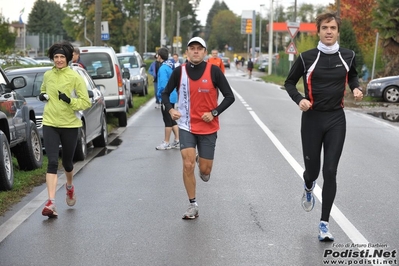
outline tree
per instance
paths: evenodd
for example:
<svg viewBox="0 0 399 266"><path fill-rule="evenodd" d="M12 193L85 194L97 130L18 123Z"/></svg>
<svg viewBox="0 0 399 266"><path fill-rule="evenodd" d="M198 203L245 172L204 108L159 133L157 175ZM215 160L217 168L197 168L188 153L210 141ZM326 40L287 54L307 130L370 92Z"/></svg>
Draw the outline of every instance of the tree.
<svg viewBox="0 0 399 266"><path fill-rule="evenodd" d="M205 27L205 41L209 41L208 40L213 29L212 25L213 19L220 11L226 10L230 10L223 0L221 3L219 0L216 0L209 11L208 14Z"/></svg>
<svg viewBox="0 0 399 266"><path fill-rule="evenodd" d="M398 8L399 4L399 0L377 0L378 7L373 11L374 19L372 24L379 32L380 37L382 42L384 58L386 62L385 67L384 76L399 75L399 70L397 66L399 65L399 34L399 10Z"/></svg>
<svg viewBox="0 0 399 266"><path fill-rule="evenodd" d="M374 20L372 11L377 9L377 4L375 0L341 0L340 13L341 19L350 21L353 28L353 33L355 34L358 45L363 55L365 55L365 60L369 66L371 65L373 58L372 56L373 54L375 39L375 31L370 22Z"/></svg>
<svg viewBox="0 0 399 266"><path fill-rule="evenodd" d="M356 62L358 73L360 73L361 68L363 64L363 57L362 52L359 47L357 40L351 21L347 20L348 19L343 19L341 23L340 32L340 46L350 49L354 51L356 55Z"/></svg>
<svg viewBox="0 0 399 266"><path fill-rule="evenodd" d="M232 11L228 10L219 11L213 18L212 23L212 30L210 33L209 39L207 43L208 50L216 49L220 51L224 50L226 45L237 47L242 47L241 39L242 35L240 29L241 18L237 18L237 17ZM236 22L239 21L239 23ZM239 36L239 38L236 37Z"/></svg>
<svg viewBox="0 0 399 266"><path fill-rule="evenodd" d="M55 3L57 2L42 0L37 0L34 5L31 12L28 17L27 31L37 34L41 33L45 33L45 34L62 36L61 38L66 40L70 39L67 34L63 27L62 21L66 15L64 11L59 4Z"/></svg>
<svg viewBox="0 0 399 266"><path fill-rule="evenodd" d="M9 22L5 20L3 16L1 14L0 17L0 37L1 35L0 42L0 53L2 54L6 54L13 50L15 46L16 34L9 31Z"/></svg>

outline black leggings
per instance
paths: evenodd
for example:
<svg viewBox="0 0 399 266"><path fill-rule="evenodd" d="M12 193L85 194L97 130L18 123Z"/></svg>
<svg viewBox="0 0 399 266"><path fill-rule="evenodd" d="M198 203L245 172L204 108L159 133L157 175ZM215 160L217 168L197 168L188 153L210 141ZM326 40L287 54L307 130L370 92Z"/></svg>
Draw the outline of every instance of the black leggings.
<svg viewBox="0 0 399 266"><path fill-rule="evenodd" d="M329 112L322 112L310 110L302 113L301 130L302 144L305 169L303 176L307 187L310 188L312 184L318 177L320 171L321 161L321 153L322 147L324 153L322 173L323 173L322 204L321 220L329 222L330 213L335 197L337 188L336 177L338 165L343 148L346 132L346 122L344 110L340 109Z"/></svg>
<svg viewBox="0 0 399 266"><path fill-rule="evenodd" d="M165 106L163 104L161 110L161 111L163 119L165 126L166 127L172 127L178 124L177 123L177 122L171 118L171 117L170 113L165 110ZM173 107L176 104L172 103L171 103Z"/></svg>
<svg viewBox="0 0 399 266"><path fill-rule="evenodd" d="M66 172L71 172L73 169L73 159L77 142L78 136L78 132L79 128L59 128L47 126L43 126L43 132L44 144L46 152L48 159L48 164L47 173L56 174L58 169L59 146L61 142L62 150L62 164Z"/></svg>

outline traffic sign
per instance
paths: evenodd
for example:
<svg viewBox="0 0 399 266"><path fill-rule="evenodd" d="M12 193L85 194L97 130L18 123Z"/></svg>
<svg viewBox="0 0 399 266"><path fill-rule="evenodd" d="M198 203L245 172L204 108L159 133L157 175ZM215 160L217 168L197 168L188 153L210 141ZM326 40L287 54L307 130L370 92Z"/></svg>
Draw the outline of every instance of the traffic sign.
<svg viewBox="0 0 399 266"><path fill-rule="evenodd" d="M287 48L286 51L287 54L297 54L297 50L295 45L292 41Z"/></svg>
<svg viewBox="0 0 399 266"><path fill-rule="evenodd" d="M109 32L108 21L102 21L101 24L101 40L109 40L110 38Z"/></svg>
<svg viewBox="0 0 399 266"><path fill-rule="evenodd" d="M294 39L299 30L300 23L298 22L287 22L287 25L288 31L290 34L292 39Z"/></svg>

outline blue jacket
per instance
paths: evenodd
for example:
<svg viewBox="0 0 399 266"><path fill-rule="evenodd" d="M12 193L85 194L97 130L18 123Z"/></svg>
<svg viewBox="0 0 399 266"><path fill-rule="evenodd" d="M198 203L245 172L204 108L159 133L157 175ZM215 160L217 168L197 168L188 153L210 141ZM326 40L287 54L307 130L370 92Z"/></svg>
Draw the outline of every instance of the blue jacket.
<svg viewBox="0 0 399 266"><path fill-rule="evenodd" d="M168 61L164 61L158 70L157 77L157 98L161 103L162 99L161 95L166 86L173 71L173 64L171 61L167 60ZM170 95L169 99L171 103L176 103L178 98L177 93L175 88L174 90Z"/></svg>

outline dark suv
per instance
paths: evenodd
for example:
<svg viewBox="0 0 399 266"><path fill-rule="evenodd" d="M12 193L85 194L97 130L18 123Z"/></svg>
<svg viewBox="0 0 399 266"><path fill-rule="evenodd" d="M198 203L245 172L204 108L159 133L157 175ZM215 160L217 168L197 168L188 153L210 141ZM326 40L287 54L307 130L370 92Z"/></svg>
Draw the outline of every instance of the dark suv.
<svg viewBox="0 0 399 266"><path fill-rule="evenodd" d="M22 77L16 77L9 81L3 70L0 67L0 190L10 190L14 182L14 175L12 158L12 154L16 157L20 170L32 170L42 167L43 159L43 154L40 137L36 127L35 114L34 110L26 104L24 97L17 93L17 89L22 88L26 86L26 80Z"/></svg>

